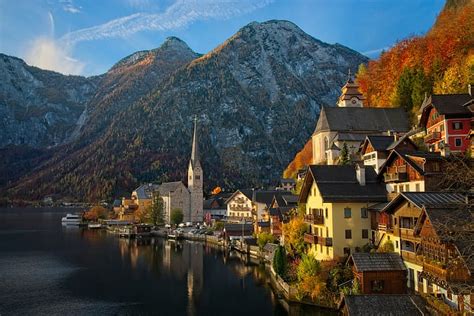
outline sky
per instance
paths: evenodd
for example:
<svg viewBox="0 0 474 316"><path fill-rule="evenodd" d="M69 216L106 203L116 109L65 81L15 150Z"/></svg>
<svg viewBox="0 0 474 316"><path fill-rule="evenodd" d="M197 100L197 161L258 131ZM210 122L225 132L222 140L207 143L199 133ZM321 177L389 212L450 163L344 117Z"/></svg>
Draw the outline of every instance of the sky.
<svg viewBox="0 0 474 316"><path fill-rule="evenodd" d="M339 43L358 51L371 58L376 58L382 50L387 49L398 41L413 35L421 35L428 31L444 5L445 0L212 0L0 0L0 53L22 58L30 65L63 73L89 76L104 73L121 59L137 51L158 48L168 36L175 36L183 40L197 53L207 53L234 34L242 27L253 21L261 22L273 19L289 20L313 37L332 44Z"/></svg>

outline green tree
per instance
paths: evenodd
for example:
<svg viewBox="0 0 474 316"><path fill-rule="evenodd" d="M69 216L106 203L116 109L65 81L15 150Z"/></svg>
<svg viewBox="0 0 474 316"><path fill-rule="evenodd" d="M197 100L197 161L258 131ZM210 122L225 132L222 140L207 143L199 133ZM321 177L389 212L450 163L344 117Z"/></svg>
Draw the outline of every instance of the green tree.
<svg viewBox="0 0 474 316"><path fill-rule="evenodd" d="M177 224L175 225L182 223L184 217L183 212L181 209L177 208L172 210L170 216L170 220L172 224Z"/></svg>
<svg viewBox="0 0 474 316"><path fill-rule="evenodd" d="M339 161L339 165L348 165L350 162L350 156L348 148L346 143L344 141L340 154Z"/></svg>
<svg viewBox="0 0 474 316"><path fill-rule="evenodd" d="M152 205L151 208L150 212L151 222L155 225L160 225L164 224L164 211L163 200L160 195L158 191L156 191L153 195Z"/></svg>
<svg viewBox="0 0 474 316"><path fill-rule="evenodd" d="M297 269L297 274L298 280L302 280L307 276L312 276L319 275L321 271L321 267L320 262L315 259L312 255L304 254L303 254L300 262Z"/></svg>
<svg viewBox="0 0 474 316"><path fill-rule="evenodd" d="M388 240L386 241L385 241L383 245L379 247L378 252L386 252L384 253L390 252L394 252L394 246L392 241Z"/></svg>
<svg viewBox="0 0 474 316"><path fill-rule="evenodd" d="M286 276L287 266L287 260L285 248L282 246L278 246L275 251L273 259L273 268L276 273L282 277Z"/></svg>
<svg viewBox="0 0 474 316"><path fill-rule="evenodd" d="M265 232L261 232L261 233L257 235L257 244L259 245L260 249L264 249L262 248L268 243L273 243L275 240L274 236L272 234Z"/></svg>

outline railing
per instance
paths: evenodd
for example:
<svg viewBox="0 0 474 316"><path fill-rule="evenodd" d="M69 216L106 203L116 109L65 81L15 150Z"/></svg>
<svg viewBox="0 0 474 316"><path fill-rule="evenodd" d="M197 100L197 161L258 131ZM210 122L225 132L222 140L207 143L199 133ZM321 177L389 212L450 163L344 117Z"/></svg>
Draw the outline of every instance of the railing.
<svg viewBox="0 0 474 316"><path fill-rule="evenodd" d="M323 245L321 246L325 246L332 247L332 238L328 237L318 237L318 244Z"/></svg>
<svg viewBox="0 0 474 316"><path fill-rule="evenodd" d="M400 238L405 239L407 239L416 240L420 238L415 237L414 232L415 231L411 228L399 228L399 234L398 234Z"/></svg>
<svg viewBox="0 0 474 316"><path fill-rule="evenodd" d="M387 168L387 172L384 174L384 178L386 182L395 181L407 181L408 177L406 165L402 165L404 166L396 166Z"/></svg>
<svg viewBox="0 0 474 316"><path fill-rule="evenodd" d="M242 222L240 221L245 220L247 222L252 222L253 220L253 218L252 217L234 216L227 216L227 220L229 221L238 222Z"/></svg>
<svg viewBox="0 0 474 316"><path fill-rule="evenodd" d="M392 232L393 229L392 228L390 225L383 223L378 223L378 227L377 227L379 231Z"/></svg>
<svg viewBox="0 0 474 316"><path fill-rule="evenodd" d="M423 262L423 271L437 277L437 278L447 281L447 270L444 268L436 264L426 262Z"/></svg>
<svg viewBox="0 0 474 316"><path fill-rule="evenodd" d="M312 214L307 214L303 216L305 217L304 218L305 222L318 225L324 225L324 216L320 215Z"/></svg>
<svg viewBox="0 0 474 316"><path fill-rule="evenodd" d="M308 233L305 233L304 236L304 242L312 244L317 244L318 242L318 236Z"/></svg>
<svg viewBox="0 0 474 316"><path fill-rule="evenodd" d="M228 208L232 211L243 212L250 212L253 210L249 207L240 205L235 205L237 206L231 206Z"/></svg>
<svg viewBox="0 0 474 316"><path fill-rule="evenodd" d="M418 255L416 253L404 250L401 250L401 255L404 261L407 261L421 266L423 265L423 261L421 257Z"/></svg>
<svg viewBox="0 0 474 316"><path fill-rule="evenodd" d="M437 141L441 139L441 133L439 132L432 132L424 137L424 142L427 143L432 143Z"/></svg>

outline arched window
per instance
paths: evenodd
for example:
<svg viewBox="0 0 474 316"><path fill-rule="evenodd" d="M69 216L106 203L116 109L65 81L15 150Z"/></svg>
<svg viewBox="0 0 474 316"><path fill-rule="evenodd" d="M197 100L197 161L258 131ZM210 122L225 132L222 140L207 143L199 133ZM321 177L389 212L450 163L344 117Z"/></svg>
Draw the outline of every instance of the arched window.
<svg viewBox="0 0 474 316"><path fill-rule="evenodd" d="M329 149L329 141L328 137L325 137L324 142L324 149L325 151Z"/></svg>

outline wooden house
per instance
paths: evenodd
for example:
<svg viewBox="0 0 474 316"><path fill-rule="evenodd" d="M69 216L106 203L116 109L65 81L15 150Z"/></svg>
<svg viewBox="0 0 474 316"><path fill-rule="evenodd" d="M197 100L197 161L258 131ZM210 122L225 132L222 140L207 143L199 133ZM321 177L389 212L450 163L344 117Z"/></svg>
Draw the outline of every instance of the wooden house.
<svg viewBox="0 0 474 316"><path fill-rule="evenodd" d="M425 293L440 294L447 304L462 312L474 313L474 259L473 255L474 243L474 211L471 205L466 204L462 205L444 204L436 204L425 205L414 232L421 237L421 252L423 263L423 271L421 275Z"/></svg>
<svg viewBox="0 0 474 316"><path fill-rule="evenodd" d="M407 284L406 280L407 276L407 270L400 256L395 253L368 253L361 252L352 254L349 259L349 263L352 267L353 274L358 281L360 285L361 292L364 294L406 294L407 290Z"/></svg>
<svg viewBox="0 0 474 316"><path fill-rule="evenodd" d="M226 201L227 207L227 213L226 217L228 222L252 221L252 203L253 189L247 190L238 190L233 193Z"/></svg>
<svg viewBox="0 0 474 316"><path fill-rule="evenodd" d="M296 210L297 206L298 196L290 193L287 195L275 195L272 201L268 210L268 213L270 221L270 233L275 236L278 237L282 235L282 224L287 222L290 218L290 212Z"/></svg>
<svg viewBox="0 0 474 316"><path fill-rule="evenodd" d="M438 183L442 175L442 169L443 159L439 153L431 153L415 151L400 151L395 149L391 151L387 159L379 171L379 177L385 182L388 193L411 192L435 191Z"/></svg>
<svg viewBox="0 0 474 316"><path fill-rule="evenodd" d="M470 147L470 142L467 137L470 133L473 116L472 107L469 106L474 103L474 98L469 90L470 93L463 94L432 95L425 99L420 109L421 116L418 124L426 130L426 134L424 141L432 152L440 152L444 157L452 153L465 153Z"/></svg>

